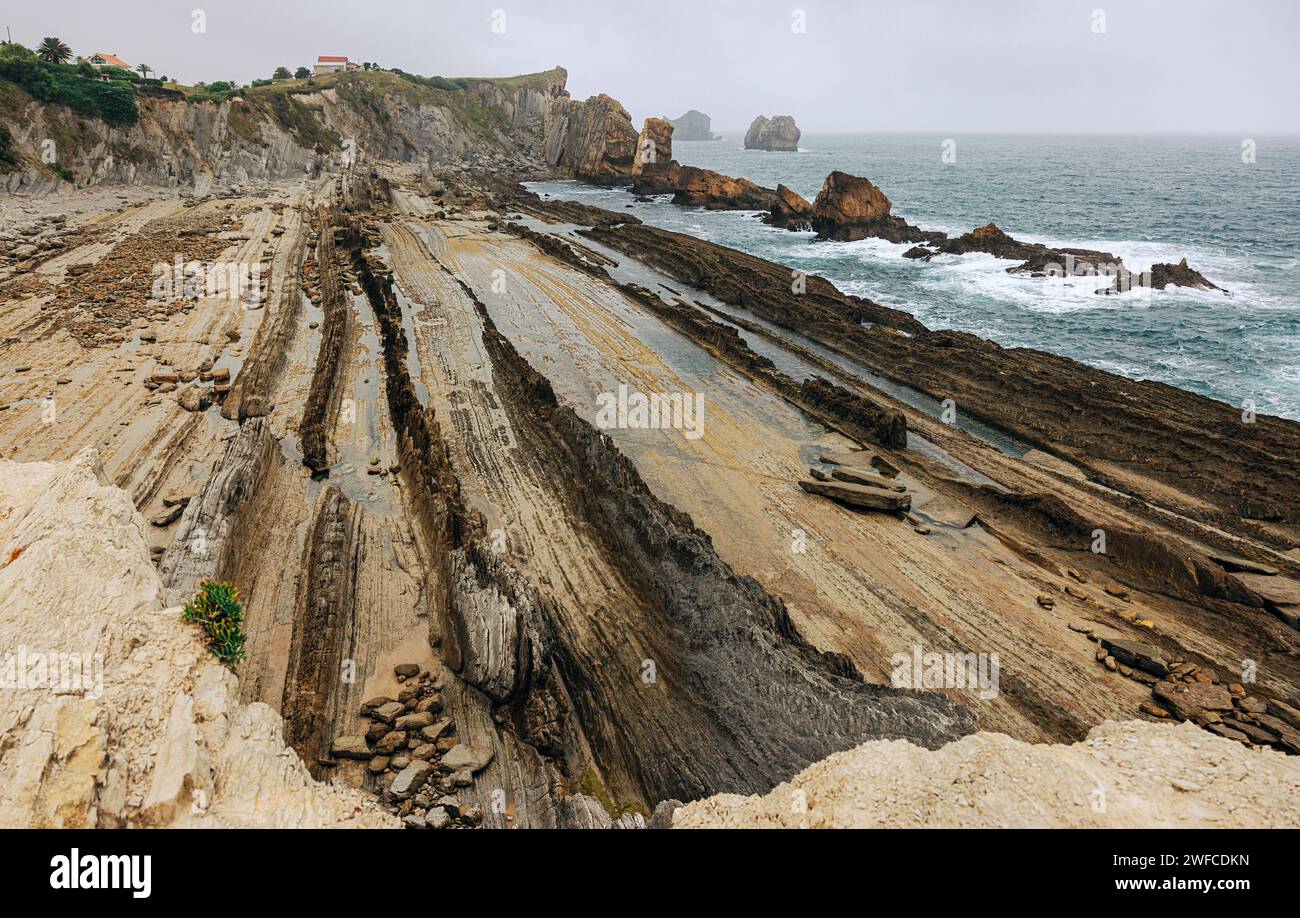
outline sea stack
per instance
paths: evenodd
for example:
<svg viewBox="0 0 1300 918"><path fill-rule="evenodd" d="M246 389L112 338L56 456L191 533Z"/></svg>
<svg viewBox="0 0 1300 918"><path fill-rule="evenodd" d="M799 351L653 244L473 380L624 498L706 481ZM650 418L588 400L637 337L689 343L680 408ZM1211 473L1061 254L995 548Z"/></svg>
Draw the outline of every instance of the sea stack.
<svg viewBox="0 0 1300 918"><path fill-rule="evenodd" d="M713 141L721 139L711 132L711 117L693 108L677 119L669 120L675 135L679 141Z"/></svg>
<svg viewBox="0 0 1300 918"><path fill-rule="evenodd" d="M777 152L797 152L801 133L792 116L780 115L769 119L764 116L758 116L752 123L746 134L744 143L745 149L753 149Z"/></svg>
<svg viewBox="0 0 1300 918"><path fill-rule="evenodd" d="M659 194L674 193L677 189L681 167L672 157L672 147L674 128L671 122L661 118L647 118L638 139L633 171L633 191L638 194Z"/></svg>

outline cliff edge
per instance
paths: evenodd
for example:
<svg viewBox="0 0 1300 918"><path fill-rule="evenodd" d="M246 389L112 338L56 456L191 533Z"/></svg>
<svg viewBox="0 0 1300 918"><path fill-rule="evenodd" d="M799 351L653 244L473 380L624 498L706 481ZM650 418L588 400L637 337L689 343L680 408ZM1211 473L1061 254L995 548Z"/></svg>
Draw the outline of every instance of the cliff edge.
<svg viewBox="0 0 1300 918"><path fill-rule="evenodd" d="M1031 745L1001 734L977 733L931 752L904 741L874 741L825 758L764 796L718 795L680 807L673 817L673 828L966 828L1289 827L1300 823L1300 760L1269 750L1251 750L1186 722L1176 725L1134 721L1103 723L1074 745Z"/></svg>

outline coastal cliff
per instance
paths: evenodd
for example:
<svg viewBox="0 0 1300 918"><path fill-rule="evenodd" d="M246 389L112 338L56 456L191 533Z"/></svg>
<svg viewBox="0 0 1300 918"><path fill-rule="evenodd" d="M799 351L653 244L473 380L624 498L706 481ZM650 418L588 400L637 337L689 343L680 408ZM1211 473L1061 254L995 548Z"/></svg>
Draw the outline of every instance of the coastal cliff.
<svg viewBox="0 0 1300 918"><path fill-rule="evenodd" d="M72 186L122 184L170 187L202 194L252 183L326 174L357 162L454 163L515 174L560 175L604 183L631 182L637 134L624 107L605 94L581 102L568 97L566 71L559 67L546 72L508 78L447 80L377 70L326 75L247 88L218 101L175 92L139 93L135 120L118 122L80 115L66 106L40 102L16 83L0 78L0 127L8 129L13 163L0 162L0 187L11 193L40 194Z"/></svg>

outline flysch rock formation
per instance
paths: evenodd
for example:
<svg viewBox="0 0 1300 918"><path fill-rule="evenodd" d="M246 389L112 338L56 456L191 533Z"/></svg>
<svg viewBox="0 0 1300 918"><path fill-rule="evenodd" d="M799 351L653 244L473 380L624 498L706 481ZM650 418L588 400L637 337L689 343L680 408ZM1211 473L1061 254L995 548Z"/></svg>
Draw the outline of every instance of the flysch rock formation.
<svg viewBox="0 0 1300 918"><path fill-rule="evenodd" d="M629 114L619 102L608 95L601 94L583 102L561 99L547 111L545 149L547 163L586 182L610 185L625 184L632 178L636 157L638 136Z"/></svg>
<svg viewBox="0 0 1300 918"><path fill-rule="evenodd" d="M668 119L680 141L713 141L721 139L711 132L711 120L709 116L695 109L691 109L677 119Z"/></svg>
<svg viewBox="0 0 1300 918"><path fill-rule="evenodd" d="M0 639L5 690L0 697L0 827L378 827L398 825L370 796L349 788L316 784L301 760L283 741L281 717L264 703L240 704L237 679L202 646L197 626L182 623L180 608L164 608L162 585L149 557L144 521L126 492L106 483L96 451L87 448L65 463L0 461Z"/></svg>
<svg viewBox="0 0 1300 918"><path fill-rule="evenodd" d="M786 115L779 115L769 119L764 116L759 116L751 123L744 140L744 147L748 150L761 150L775 152L797 152L801 133L792 116Z"/></svg>
<svg viewBox="0 0 1300 918"><path fill-rule="evenodd" d="M1086 740L1070 745L1031 745L1000 734L980 732L932 752L904 742L876 741L827 757L764 796L719 795L685 805L673 813L673 828L1064 828L1230 828L1293 827L1300 819L1300 760L1272 751L1253 752L1232 741L1210 735L1189 723L1177 725L1130 722L1105 722L1091 731Z"/></svg>

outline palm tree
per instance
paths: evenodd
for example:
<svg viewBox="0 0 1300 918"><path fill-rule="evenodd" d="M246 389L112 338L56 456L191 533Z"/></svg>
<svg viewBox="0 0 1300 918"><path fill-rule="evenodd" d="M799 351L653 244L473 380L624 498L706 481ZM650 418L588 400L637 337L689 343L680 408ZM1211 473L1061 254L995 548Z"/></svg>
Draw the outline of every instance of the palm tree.
<svg viewBox="0 0 1300 918"><path fill-rule="evenodd" d="M56 37L45 37L37 50L38 58L51 63L65 63L72 58L72 49Z"/></svg>
<svg viewBox="0 0 1300 918"><path fill-rule="evenodd" d="M152 68L147 65L142 63L135 68L143 77L147 78L149 73L154 72Z"/></svg>

